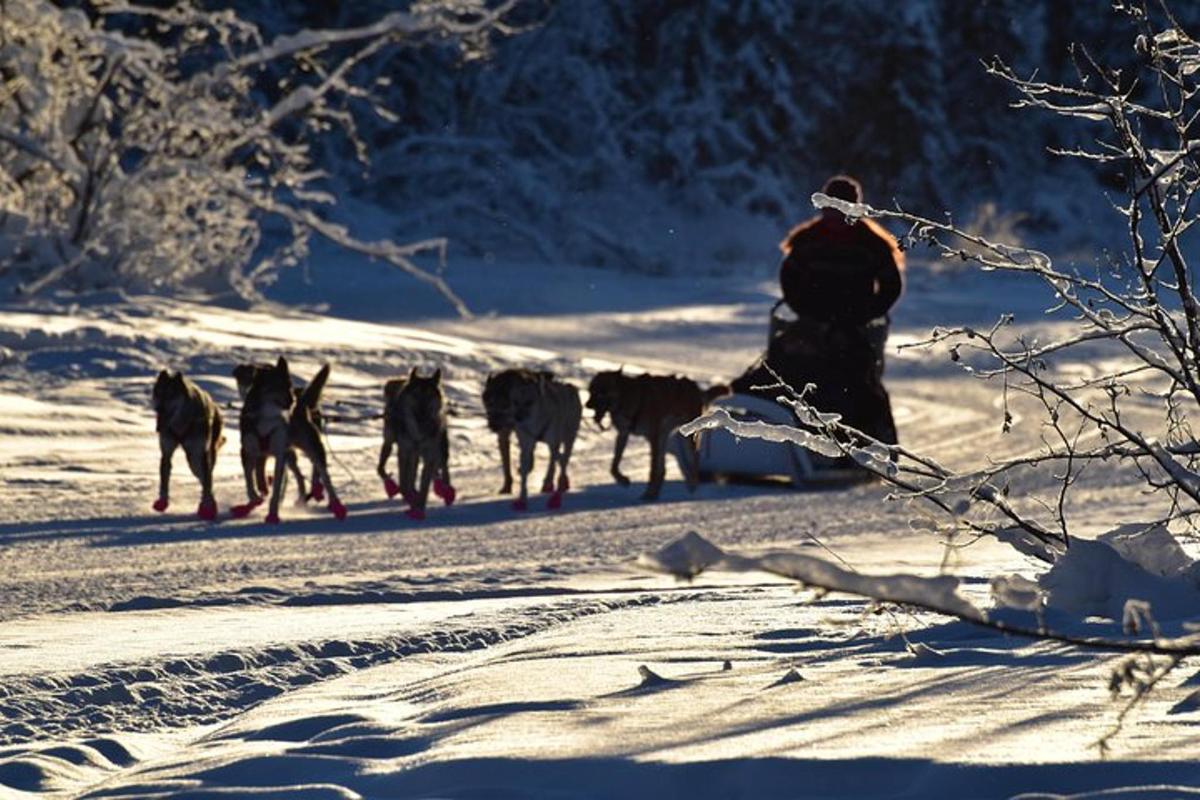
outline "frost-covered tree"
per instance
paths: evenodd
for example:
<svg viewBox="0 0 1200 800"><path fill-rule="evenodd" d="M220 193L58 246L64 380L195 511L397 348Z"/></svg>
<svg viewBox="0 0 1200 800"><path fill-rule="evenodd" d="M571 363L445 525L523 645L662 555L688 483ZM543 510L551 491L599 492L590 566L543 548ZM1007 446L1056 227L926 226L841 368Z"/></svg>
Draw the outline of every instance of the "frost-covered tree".
<svg viewBox="0 0 1200 800"><path fill-rule="evenodd" d="M182 287L252 296L278 269L302 256L312 233L388 261L438 289L462 308L439 274L421 268L413 259L420 251L445 249L442 240L400 245L390 241L362 242L324 213L336 200L318 154L333 139L364 162L369 155L357 127L368 113L390 122L396 117L377 100L376 85L361 80L371 63L392 51L450 41L463 52L481 52L492 34L510 30L505 20L516 0L421 0L352 27L298 30L273 37L232 10L213 10L191 1L150 5L105 0L66 10L44 0L5 0L0 5L0 272L16 278L27 293L60 283L72 286Z"/></svg>

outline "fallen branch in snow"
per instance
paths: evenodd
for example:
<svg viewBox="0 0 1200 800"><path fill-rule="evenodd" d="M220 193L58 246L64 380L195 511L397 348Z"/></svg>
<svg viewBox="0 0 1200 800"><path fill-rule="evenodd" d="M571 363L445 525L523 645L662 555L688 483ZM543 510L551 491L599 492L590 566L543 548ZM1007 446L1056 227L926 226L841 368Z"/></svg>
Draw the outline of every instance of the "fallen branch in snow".
<svg viewBox="0 0 1200 800"><path fill-rule="evenodd" d="M895 603L947 615L999 633L1043 641L1053 641L1097 651L1160 655L1179 659L1200 654L1200 632L1174 638L1120 639L1056 632L1043 627L1028 627L993 618L958 592L959 580L952 576L924 577L904 574L875 576L863 575L817 557L789 551L778 551L755 557L742 556L718 547L693 531L653 553L640 555L637 562L639 566L689 581L708 570L721 570L737 572L760 571L794 580L803 586L850 594L878 601Z"/></svg>

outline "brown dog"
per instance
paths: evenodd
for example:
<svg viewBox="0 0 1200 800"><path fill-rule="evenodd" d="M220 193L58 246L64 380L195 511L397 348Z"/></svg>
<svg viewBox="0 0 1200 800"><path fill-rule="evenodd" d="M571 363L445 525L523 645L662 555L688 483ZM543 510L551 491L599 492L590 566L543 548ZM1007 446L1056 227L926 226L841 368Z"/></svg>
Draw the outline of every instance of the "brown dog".
<svg viewBox="0 0 1200 800"><path fill-rule="evenodd" d="M408 377L390 380L384 385L385 404L382 446L377 468L389 498L401 493L410 507L406 513L411 519L424 520L430 487L449 506L455 501L456 493L451 483L449 468L449 441L445 395L442 388L441 370L437 369L432 376L421 377L414 367ZM394 445L397 451L398 483L386 472L386 464ZM420 486L416 484L420 464Z"/></svg>
<svg viewBox="0 0 1200 800"><path fill-rule="evenodd" d="M552 373L517 369L508 369L488 377L483 394L483 400L489 428L497 433L504 475L501 493L510 493L512 485L510 450L510 437L515 432L520 448L520 494L513 504L514 510L523 511L528 507L527 479L533 465L534 452L537 442L545 442L550 451L548 468L543 481L542 492L552 494L547 503L547 508L556 509L561 506L563 493L569 489L568 467L583 412L576 387L556 379ZM555 481L556 467L559 471L557 485Z"/></svg>
<svg viewBox="0 0 1200 800"><path fill-rule="evenodd" d="M153 505L154 511L165 512L169 505L169 487L173 454L178 447L183 447L191 470L200 482L202 492L197 514L202 519L211 521L217 517L217 507L213 493L213 473L217 452L224 442L222 434L222 417L218 408L208 394L178 372L162 370L158 375L152 391L152 400L157 416L157 429L160 447L160 485L158 498Z"/></svg>
<svg viewBox="0 0 1200 800"><path fill-rule="evenodd" d="M714 400L729 394L729 386L719 385L703 391L690 379L673 376L655 376L651 375L627 376L620 370L597 373L590 382L587 408L594 410L596 422L601 425L605 414L610 415L618 434L610 472L619 485L628 486L631 481L619 471L620 463L630 433L649 439L651 450L651 460L649 480L641 499L648 500L658 499L665 474L665 458L669 439L679 426L701 415L705 407ZM694 445L689 439L686 449L685 477L689 491L694 491L698 483L698 463Z"/></svg>
<svg viewBox="0 0 1200 800"><path fill-rule="evenodd" d="M271 524L280 522L278 513L291 449L300 449L313 464L315 475L329 493L329 510L339 519L344 519L348 511L339 499L329 475L327 454L315 413L330 372L329 364L324 365L300 395L296 396L286 359L280 357L276 364L260 371L255 375L242 407L240 419L240 431L244 453L260 448L275 458L275 471L266 521ZM259 503L250 503L243 513L247 513Z"/></svg>

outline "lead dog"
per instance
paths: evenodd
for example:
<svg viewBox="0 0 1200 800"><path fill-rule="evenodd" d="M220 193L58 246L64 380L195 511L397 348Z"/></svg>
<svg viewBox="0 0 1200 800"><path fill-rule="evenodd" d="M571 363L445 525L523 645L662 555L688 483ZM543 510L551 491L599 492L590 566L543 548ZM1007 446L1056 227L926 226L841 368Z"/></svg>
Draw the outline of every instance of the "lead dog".
<svg viewBox="0 0 1200 800"><path fill-rule="evenodd" d="M505 481L500 493L509 493L512 487L510 441L512 433L516 434L520 451L520 492L513 504L514 510L523 511L528 509L527 479L533 465L535 446L539 442L545 442L551 454L541 491L552 494L547 503L547 508L556 509L561 506L562 496L569 488L568 466L581 421L582 411L578 390L574 386L558 380L549 372L538 372L522 369L509 369L489 376L482 396L489 428L497 433ZM557 485L555 481L556 467L558 471Z"/></svg>
<svg viewBox="0 0 1200 800"><path fill-rule="evenodd" d="M165 512L169 505L169 487L173 454L178 447L183 446L190 469L201 483L201 500L196 514L202 519L211 521L217 517L217 507L213 493L213 473L217 452L224 442L222 434L222 417L218 408L208 394L178 372L163 370L158 375L152 391L152 400L157 416L156 428L160 446L160 482L158 499L153 504L154 511Z"/></svg>
<svg viewBox="0 0 1200 800"><path fill-rule="evenodd" d="M240 430L244 450L265 444L267 453L275 458L274 476L266 522L273 524L280 521L278 512L291 449L300 449L312 463L316 477L328 491L330 511L339 519L345 519L347 512L337 495L329 474L327 454L317 422L316 410L330 373L330 365L324 365L299 396L295 394L287 360L281 356L275 364L260 371L254 376L241 411Z"/></svg>
<svg viewBox="0 0 1200 800"><path fill-rule="evenodd" d="M645 374L632 377L620 370L597 373L590 382L587 408L594 410L596 423L602 424L605 414L609 414L618 433L610 472L619 485L628 486L630 481L620 470L620 464L630 433L648 438L651 449L651 459L649 481L641 499L654 500L659 496L665 476L665 457L669 438L679 426L701 415L709 403L730 393L729 386L719 385L703 391L690 379L674 376L657 376ZM684 462L685 478L689 491L694 491L698 483L698 461L693 443L689 439Z"/></svg>
<svg viewBox="0 0 1200 800"><path fill-rule="evenodd" d="M389 498L401 493L410 506L406 513L410 518L420 520L425 518L429 488L449 506L455 501L456 493L451 483L449 468L449 443L446 402L442 386L442 372L439 368L430 376L422 378L414 367L408 377L390 380L385 385L385 408L383 418L383 442L377 468ZM386 464L394 445L397 451L398 484L386 473ZM420 485L416 484L420 465Z"/></svg>

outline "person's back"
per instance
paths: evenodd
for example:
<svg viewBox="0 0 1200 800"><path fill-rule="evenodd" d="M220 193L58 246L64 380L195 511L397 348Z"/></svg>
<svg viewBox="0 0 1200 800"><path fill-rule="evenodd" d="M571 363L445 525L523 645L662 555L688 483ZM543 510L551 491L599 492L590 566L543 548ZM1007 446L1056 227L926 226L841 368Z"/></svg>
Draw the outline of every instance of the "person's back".
<svg viewBox="0 0 1200 800"><path fill-rule="evenodd" d="M799 225L791 231L781 245L784 256L780 270L780 281L784 299L797 315L833 323L860 326L887 313L901 293L904 258L894 237L873 221L866 218L851 224L839 211L824 208L819 215ZM861 187L852 179L838 175L826 183L823 191L831 196L851 202L861 202Z"/></svg>

